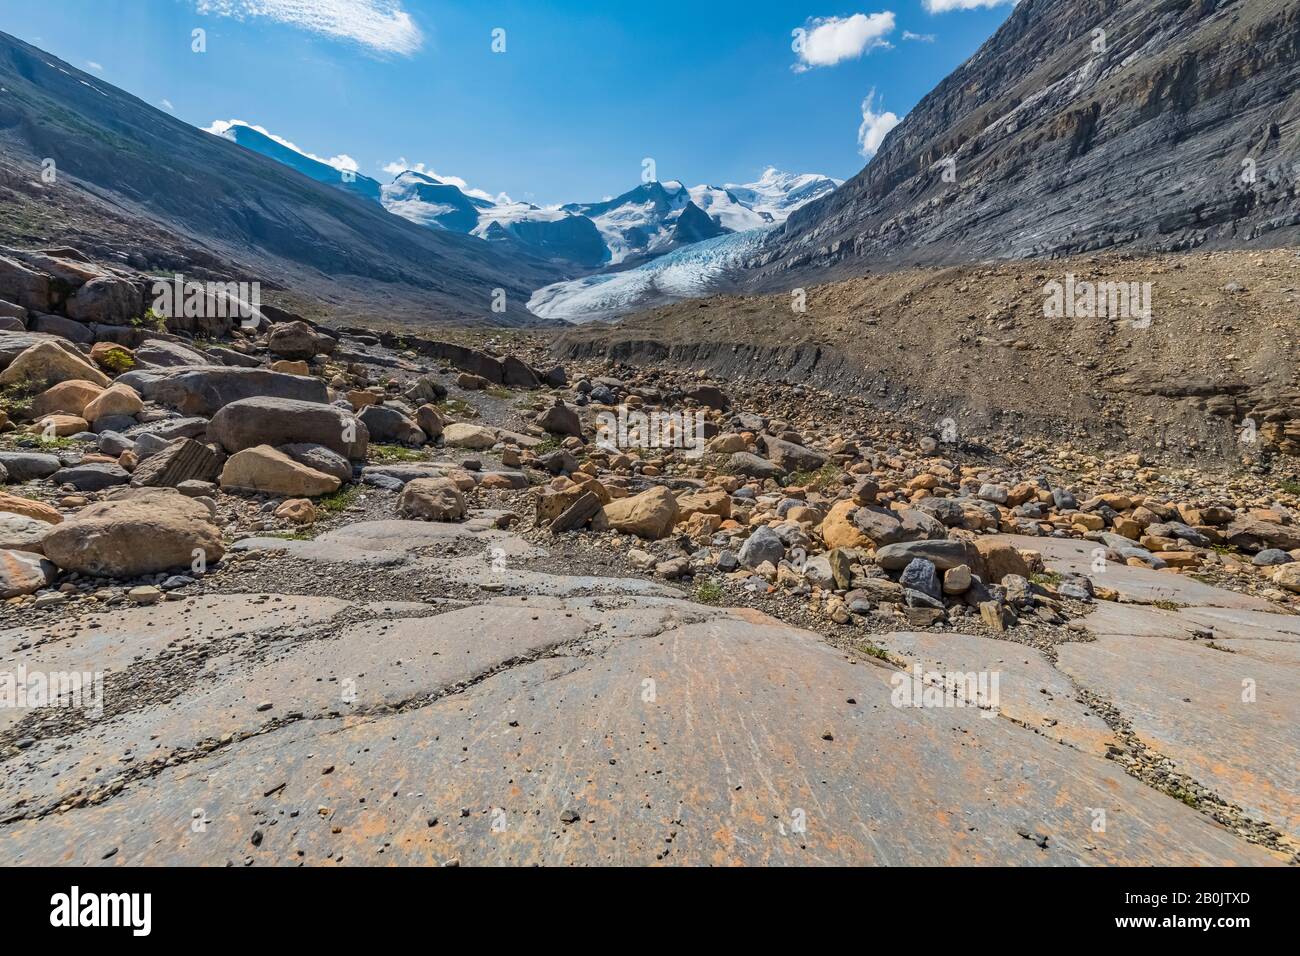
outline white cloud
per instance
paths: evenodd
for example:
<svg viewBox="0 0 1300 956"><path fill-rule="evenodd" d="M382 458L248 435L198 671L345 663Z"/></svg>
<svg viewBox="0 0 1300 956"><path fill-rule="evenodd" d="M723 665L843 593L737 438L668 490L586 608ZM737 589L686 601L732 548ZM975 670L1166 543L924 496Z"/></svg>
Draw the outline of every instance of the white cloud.
<svg viewBox="0 0 1300 956"><path fill-rule="evenodd" d="M890 11L867 15L858 13L846 18L833 17L812 19L797 37L796 50L800 61L793 68L800 73L816 67L831 66L846 60L859 57L873 49L891 46L885 39L895 28L895 15Z"/></svg>
<svg viewBox="0 0 1300 956"><path fill-rule="evenodd" d="M409 56L419 50L423 42L423 34L410 15L403 9L401 0L194 0L197 13L239 18L262 17L328 36L351 40L376 50Z"/></svg>
<svg viewBox="0 0 1300 956"><path fill-rule="evenodd" d="M1011 5L1019 2L1019 0L923 0L923 4L926 10L931 13L942 13L957 10L970 10L984 8L992 8L1005 5Z"/></svg>
<svg viewBox="0 0 1300 956"><path fill-rule="evenodd" d="M160 105L165 109L170 112L175 112L174 107L169 99L164 98L160 101Z"/></svg>
<svg viewBox="0 0 1300 956"><path fill-rule="evenodd" d="M97 73L103 73L104 68L100 63L93 61L87 61L86 66L91 70Z"/></svg>
<svg viewBox="0 0 1300 956"><path fill-rule="evenodd" d="M395 176L408 170L420 173L446 184L453 185L466 195L497 203L513 203L513 199L503 192L495 196L482 189L470 187L467 181L459 177L439 173L422 163L409 163L404 156L386 164L381 168L389 174Z"/></svg>
<svg viewBox="0 0 1300 956"><path fill-rule="evenodd" d="M330 158L324 158L302 149L290 141L269 131L265 127L237 119L230 120L216 120L203 131L235 141L231 130L234 126L243 126L254 130L271 139L282 146L318 162L329 165L341 171L359 171L359 163L347 154L340 154ZM164 100L164 104L170 109L170 104Z"/></svg>
<svg viewBox="0 0 1300 956"><path fill-rule="evenodd" d="M910 31L904 31L902 38L905 41L911 41L931 43L935 42L936 38L935 34L917 34Z"/></svg>
<svg viewBox="0 0 1300 956"><path fill-rule="evenodd" d="M876 92L873 88L862 103L862 121L857 135L861 154L869 159L874 156L887 134L899 124L900 118L892 112L877 113L875 105Z"/></svg>

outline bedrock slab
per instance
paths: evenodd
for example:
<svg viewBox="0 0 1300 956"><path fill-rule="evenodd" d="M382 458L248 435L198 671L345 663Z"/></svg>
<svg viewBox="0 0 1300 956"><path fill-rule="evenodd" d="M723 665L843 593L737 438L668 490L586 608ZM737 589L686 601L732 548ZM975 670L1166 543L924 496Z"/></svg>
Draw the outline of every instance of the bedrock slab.
<svg viewBox="0 0 1300 956"><path fill-rule="evenodd" d="M1144 742L1175 762L1177 769L1242 807L1254 818L1267 821L1293 837L1300 836L1300 786L1296 772L1300 759L1300 669L1247 654L1211 647L1205 643L1141 634L1104 633L1093 643L1067 643L1058 649L1059 667L1084 687L1110 700L1131 723L1134 731Z"/></svg>
<svg viewBox="0 0 1300 956"><path fill-rule="evenodd" d="M895 668L849 658L810 634L749 611L713 609L665 598L621 595L583 598L513 597L425 616L336 624L216 659L212 681L196 681L174 699L57 735L64 750L6 759L3 774L29 795L0 826L0 864L342 864L421 863L502 864L1261 864L1281 858L1244 842L1197 812L1125 775L1115 764L1005 720L962 709L900 707L891 702ZM152 756L141 736L163 751L200 733L225 737L221 744L120 771L82 806L70 799L42 817L35 811L100 766L118 765L125 746L142 747L130 765ZM1107 809L1106 833L1092 832L1093 808ZM340 680L355 673L352 703L337 694Z"/></svg>

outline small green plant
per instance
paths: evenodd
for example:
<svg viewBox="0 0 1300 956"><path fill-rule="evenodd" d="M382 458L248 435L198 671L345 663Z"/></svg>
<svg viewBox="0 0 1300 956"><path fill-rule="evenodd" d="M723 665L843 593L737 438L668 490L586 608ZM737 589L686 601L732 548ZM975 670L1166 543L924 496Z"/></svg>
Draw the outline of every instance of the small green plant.
<svg viewBox="0 0 1300 956"><path fill-rule="evenodd" d="M511 397L511 393L508 389L496 387L485 390L485 394L500 399L508 399Z"/></svg>
<svg viewBox="0 0 1300 956"><path fill-rule="evenodd" d="M868 656L887 662L892 662L893 658L886 649L873 644L867 644L862 647L862 651Z"/></svg>
<svg viewBox="0 0 1300 956"><path fill-rule="evenodd" d="M703 580L697 585L695 597L698 602L706 604L716 604L721 600L723 589L720 583L711 577Z"/></svg>
<svg viewBox="0 0 1300 956"><path fill-rule="evenodd" d="M1150 602L1152 606L1164 610L1175 611L1180 609L1183 605L1171 600L1163 599Z"/></svg>
<svg viewBox="0 0 1300 956"><path fill-rule="evenodd" d="M116 375L129 371L135 367L135 361L132 355L123 349L115 348L106 352L97 359L98 363L103 369Z"/></svg>
<svg viewBox="0 0 1300 956"><path fill-rule="evenodd" d="M450 413L459 417L466 418L474 418L478 417L478 412L476 408L463 400L456 398L449 398L442 401L442 406Z"/></svg>
<svg viewBox="0 0 1300 956"><path fill-rule="evenodd" d="M40 435L35 436L41 450L58 449L69 449L81 447L79 443L67 437L59 437L47 438Z"/></svg>
<svg viewBox="0 0 1300 956"><path fill-rule="evenodd" d="M409 462L426 460L426 456L422 451L398 445L386 444L370 444L369 449L369 456L373 461L381 463L388 462Z"/></svg>
<svg viewBox="0 0 1300 956"><path fill-rule="evenodd" d="M1030 580L1034 583L1045 586L1050 586L1054 587L1060 584L1063 576L1057 572L1044 572L1030 574Z"/></svg>
<svg viewBox="0 0 1300 956"><path fill-rule="evenodd" d="M1279 483L1279 489L1288 494L1295 496L1300 497L1300 481L1284 480Z"/></svg>
<svg viewBox="0 0 1300 956"><path fill-rule="evenodd" d="M318 508L329 514L334 514L344 511L352 505L361 493L361 488L357 485L348 485L328 495L321 497L317 503Z"/></svg>
<svg viewBox="0 0 1300 956"><path fill-rule="evenodd" d="M8 414L11 419L22 419L30 416L32 405L32 400L37 393L42 390L42 383L30 378L25 378L19 381L0 388L0 410Z"/></svg>
<svg viewBox="0 0 1300 956"><path fill-rule="evenodd" d="M794 473L789 479L792 485L810 488L817 491L825 491L840 485L843 472L837 465L828 464L816 471L802 471Z"/></svg>
<svg viewBox="0 0 1300 956"><path fill-rule="evenodd" d="M158 315L151 306L142 316L130 319L130 324L136 328L141 328L148 327L160 332L167 332L166 318Z"/></svg>
<svg viewBox="0 0 1300 956"><path fill-rule="evenodd" d="M532 448L535 455L541 456L557 450L561 447L561 443L559 439L554 437L548 437Z"/></svg>
<svg viewBox="0 0 1300 956"><path fill-rule="evenodd" d="M311 532L307 530L295 530L287 531L277 531L267 532L265 536L272 538L301 541L306 540L312 540L313 536Z"/></svg>

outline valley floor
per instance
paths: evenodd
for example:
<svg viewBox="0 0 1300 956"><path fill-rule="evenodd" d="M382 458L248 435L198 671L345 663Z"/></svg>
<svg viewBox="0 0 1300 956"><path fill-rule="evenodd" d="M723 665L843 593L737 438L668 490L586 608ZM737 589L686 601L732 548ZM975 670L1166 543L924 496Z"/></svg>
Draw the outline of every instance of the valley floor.
<svg viewBox="0 0 1300 956"><path fill-rule="evenodd" d="M1107 600L1049 602L1063 611L994 630L976 614L917 626L898 613L832 618L808 591L742 574L671 581L638 561L625 535L592 530L553 535L533 517L538 490L470 490L471 518L459 524L395 519L395 491L361 485L342 509L300 532L269 518L256 499L218 495L234 550L207 574L152 606L132 607L109 582L88 582L63 603L11 602L0 610L0 672L107 671L103 713L0 711L0 863L103 865L641 864L950 865L1272 865L1298 862L1299 840L1300 604L1248 573L1193 576L1113 563L1095 575L1092 541L1003 535L1013 547L1042 553L1044 582L1092 572ZM525 436L531 424L528 394L451 388L451 402L478 423ZM431 448L366 468L411 476L454 472L470 453ZM994 699L976 705L940 688L951 674L998 675ZM771 416L813 405L827 435L841 422L829 398L799 394L761 410ZM375 347L376 373L427 371L413 355ZM504 466L487 450L472 454L486 474ZM1091 486L1107 474L1061 460ZM645 546L664 560L677 553L672 539ZM1268 500L1267 480L1239 492ZM966 462L1002 460L975 446ZM584 376L627 370L590 364ZM764 393L736 389L739 404Z"/></svg>

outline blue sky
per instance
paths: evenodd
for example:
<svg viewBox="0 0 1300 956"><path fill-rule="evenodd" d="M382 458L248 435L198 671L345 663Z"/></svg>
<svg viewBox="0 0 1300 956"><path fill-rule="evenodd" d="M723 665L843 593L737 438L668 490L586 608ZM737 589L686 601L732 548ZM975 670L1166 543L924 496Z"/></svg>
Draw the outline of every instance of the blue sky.
<svg viewBox="0 0 1300 956"><path fill-rule="evenodd" d="M753 182L766 166L849 178L861 169L893 115L901 117L992 34L1012 10L1011 0L873 0L846 5L795 0L521 0L39 0L0 0L0 27L200 127L232 118L259 125L306 151L387 182L385 168L401 160L484 191L540 204L596 200L638 185L644 157L654 158L659 179L712 184ZM192 30L205 29L207 53L192 53ZM504 30L505 53L492 50L495 29ZM793 30L803 30L798 54Z"/></svg>

